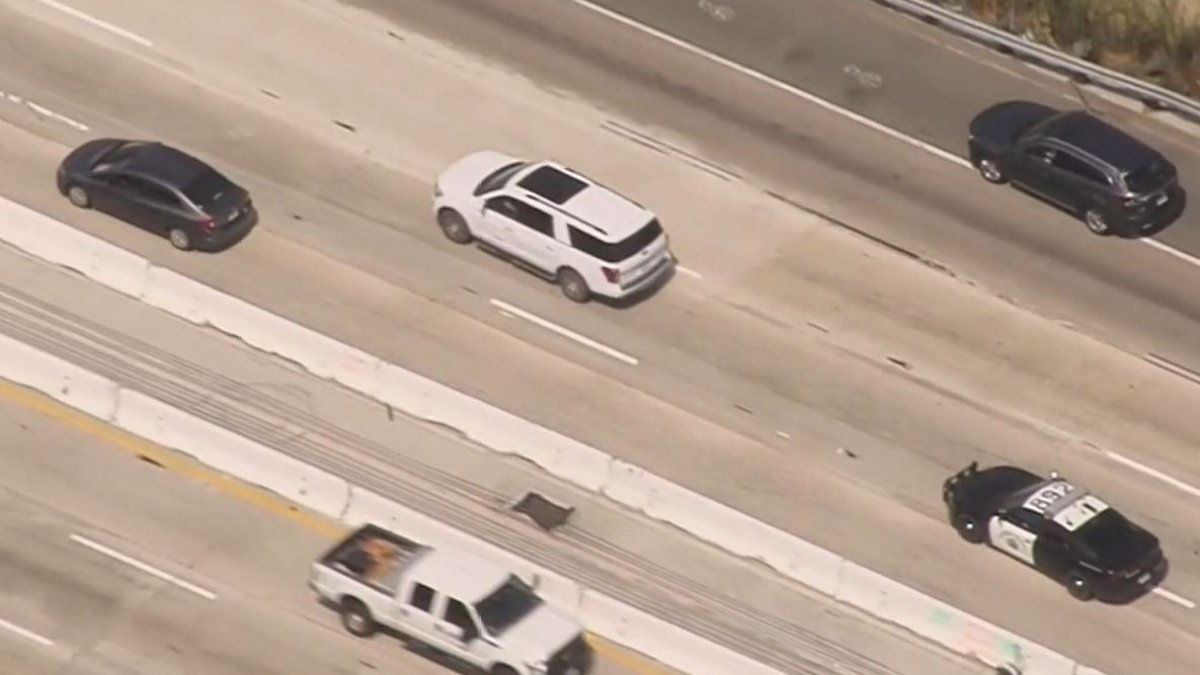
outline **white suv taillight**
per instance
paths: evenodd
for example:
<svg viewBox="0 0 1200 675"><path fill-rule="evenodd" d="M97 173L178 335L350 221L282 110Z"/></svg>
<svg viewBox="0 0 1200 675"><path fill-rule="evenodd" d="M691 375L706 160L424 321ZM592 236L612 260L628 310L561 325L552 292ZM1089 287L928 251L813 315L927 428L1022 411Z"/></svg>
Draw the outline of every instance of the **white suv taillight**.
<svg viewBox="0 0 1200 675"><path fill-rule="evenodd" d="M619 283L620 275L620 269L604 266L603 265L602 271L606 280L610 283L616 284Z"/></svg>

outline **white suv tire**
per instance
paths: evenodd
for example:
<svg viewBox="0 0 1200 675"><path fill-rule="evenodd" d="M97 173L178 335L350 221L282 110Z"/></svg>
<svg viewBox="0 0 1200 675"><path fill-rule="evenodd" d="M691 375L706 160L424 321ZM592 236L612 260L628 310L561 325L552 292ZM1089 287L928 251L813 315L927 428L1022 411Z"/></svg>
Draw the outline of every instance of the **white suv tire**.
<svg viewBox="0 0 1200 675"><path fill-rule="evenodd" d="M474 238L469 226L464 218L456 210L449 208L441 208L437 214L437 222L446 237L451 241L458 244L469 244Z"/></svg>
<svg viewBox="0 0 1200 675"><path fill-rule="evenodd" d="M591 299L592 293L586 281L580 273L569 267L559 268L556 278L562 292L564 296L576 303L585 303Z"/></svg>

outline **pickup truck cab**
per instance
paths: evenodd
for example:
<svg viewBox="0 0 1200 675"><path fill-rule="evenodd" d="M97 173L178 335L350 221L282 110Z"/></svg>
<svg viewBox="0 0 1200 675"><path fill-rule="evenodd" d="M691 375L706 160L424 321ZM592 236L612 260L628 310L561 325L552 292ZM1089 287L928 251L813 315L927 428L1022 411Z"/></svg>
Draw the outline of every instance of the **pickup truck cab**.
<svg viewBox="0 0 1200 675"><path fill-rule="evenodd" d="M355 636L367 637L384 627L493 675L582 675L590 669L593 655L580 624L547 605L525 581L491 561L460 551L439 549L413 541L369 523L337 543L313 564L308 586L323 599L340 610L344 627Z"/></svg>

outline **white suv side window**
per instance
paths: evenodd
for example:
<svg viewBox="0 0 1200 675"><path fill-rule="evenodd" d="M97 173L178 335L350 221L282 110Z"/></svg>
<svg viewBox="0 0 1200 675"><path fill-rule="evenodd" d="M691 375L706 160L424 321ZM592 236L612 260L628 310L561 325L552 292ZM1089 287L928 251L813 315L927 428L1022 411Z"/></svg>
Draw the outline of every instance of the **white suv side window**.
<svg viewBox="0 0 1200 675"><path fill-rule="evenodd" d="M489 199L484 208L491 210L520 224L533 231L552 238L554 237L554 228L552 216L543 210L518 199L506 195Z"/></svg>

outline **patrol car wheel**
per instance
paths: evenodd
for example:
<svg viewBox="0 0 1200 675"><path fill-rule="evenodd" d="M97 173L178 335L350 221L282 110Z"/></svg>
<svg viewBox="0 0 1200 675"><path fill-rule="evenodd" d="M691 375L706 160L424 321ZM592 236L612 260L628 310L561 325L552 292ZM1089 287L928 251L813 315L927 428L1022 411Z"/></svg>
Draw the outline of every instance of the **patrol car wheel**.
<svg viewBox="0 0 1200 675"><path fill-rule="evenodd" d="M1066 580L1066 587L1071 596L1078 600L1085 601L1091 600L1094 596L1093 590L1087 580L1077 573L1071 573Z"/></svg>
<svg viewBox="0 0 1200 675"><path fill-rule="evenodd" d="M953 524L960 537L966 541L973 544L978 544L983 542L985 538L985 532L979 525L974 518L964 514L959 514L954 517Z"/></svg>
<svg viewBox="0 0 1200 675"><path fill-rule="evenodd" d="M1087 580L1078 573L1072 573L1067 576L1067 592L1078 601L1082 601L1086 602L1097 596L1092 591L1092 585L1087 583Z"/></svg>
<svg viewBox="0 0 1200 675"><path fill-rule="evenodd" d="M367 637L373 634L377 628L368 608L359 600L352 598L343 600L341 609L342 623L348 632L358 637Z"/></svg>

